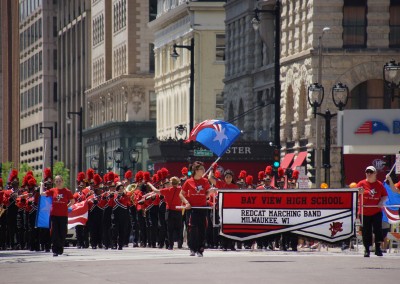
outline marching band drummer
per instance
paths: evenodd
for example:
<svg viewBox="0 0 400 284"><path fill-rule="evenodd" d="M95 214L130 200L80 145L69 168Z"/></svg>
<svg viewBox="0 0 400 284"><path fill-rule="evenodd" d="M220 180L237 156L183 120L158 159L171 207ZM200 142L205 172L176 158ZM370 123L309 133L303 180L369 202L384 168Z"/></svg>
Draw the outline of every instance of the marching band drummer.
<svg viewBox="0 0 400 284"><path fill-rule="evenodd" d="M193 208L191 207L206 207L207 198L211 191L209 181L203 177L205 171L203 162L196 161L191 166L192 177L187 180L182 187L180 194L181 201L185 204L185 209L188 210L187 215L189 219L188 224L189 224L188 235L190 252L190 256L195 256L202 257L205 243L206 219L207 212L205 209Z"/></svg>

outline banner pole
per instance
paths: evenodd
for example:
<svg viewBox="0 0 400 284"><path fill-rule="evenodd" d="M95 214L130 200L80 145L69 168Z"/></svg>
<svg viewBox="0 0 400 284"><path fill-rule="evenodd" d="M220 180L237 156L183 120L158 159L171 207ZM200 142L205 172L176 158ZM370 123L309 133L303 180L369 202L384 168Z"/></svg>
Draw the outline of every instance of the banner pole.
<svg viewBox="0 0 400 284"><path fill-rule="evenodd" d="M214 163L217 163L221 157L218 157L211 165L204 174L203 177L205 177L212 168Z"/></svg>

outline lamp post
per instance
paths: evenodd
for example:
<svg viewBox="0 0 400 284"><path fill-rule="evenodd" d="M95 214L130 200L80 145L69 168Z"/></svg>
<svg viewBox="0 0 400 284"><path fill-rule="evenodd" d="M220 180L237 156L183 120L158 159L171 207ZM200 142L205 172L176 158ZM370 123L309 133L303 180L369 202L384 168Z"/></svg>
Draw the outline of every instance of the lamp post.
<svg viewBox="0 0 400 284"><path fill-rule="evenodd" d="M170 56L174 59L177 59L180 55L177 53L176 48L184 48L190 51L190 77L189 98L189 132L191 132L194 126L194 38L195 37L191 38L191 44L189 45L180 45L174 44L173 47L173 51Z"/></svg>
<svg viewBox="0 0 400 284"><path fill-rule="evenodd" d="M175 138L178 140L183 140L187 138L187 127L184 125L181 124L175 127Z"/></svg>
<svg viewBox="0 0 400 284"><path fill-rule="evenodd" d="M132 171L135 171L135 166L137 162L139 159L139 155L140 155L139 151L134 148L130 150L129 154L129 158L132 164Z"/></svg>
<svg viewBox="0 0 400 284"><path fill-rule="evenodd" d="M391 94L391 101L393 102L395 97L400 97L395 95L395 91L396 89L400 89L400 62L396 64L396 61L392 59L389 63L386 63L383 67L383 74L384 84L385 88L386 88L391 91L390 96Z"/></svg>
<svg viewBox="0 0 400 284"><path fill-rule="evenodd" d="M97 173L97 171L99 167L99 159L97 157L93 157L90 162L91 168L93 168Z"/></svg>
<svg viewBox="0 0 400 284"><path fill-rule="evenodd" d="M120 164L123 160L124 156L124 152L122 148L116 148L118 149L114 150L113 155L114 160L117 165L119 170L119 174L121 174L120 165Z"/></svg>
<svg viewBox="0 0 400 284"><path fill-rule="evenodd" d="M258 30L260 24L259 13L273 13L275 17L275 59L274 63L275 67L274 78L274 87L275 91L274 106L274 117L275 121L274 130L274 143L279 150L281 148L280 139L280 117L281 111L280 106L281 96L280 73L280 41L281 9L281 5L280 0L276 0L274 10L266 10L254 9L255 15L252 21L253 27L256 30Z"/></svg>
<svg viewBox="0 0 400 284"><path fill-rule="evenodd" d="M109 157L108 156L106 163L106 167L107 171L111 171L113 168L114 162L113 158Z"/></svg>
<svg viewBox="0 0 400 284"><path fill-rule="evenodd" d="M42 131L43 129L47 129L50 130L50 166L52 174L53 172L53 127L49 126L50 127L44 127L40 126L39 133L39 137L40 135L43 139L44 133Z"/></svg>
<svg viewBox="0 0 400 284"><path fill-rule="evenodd" d="M311 84L308 89L308 100L309 104L313 107L313 111L314 117L319 116L325 119L325 146L323 158L323 167L325 170L325 183L330 184L330 170L331 166L330 161L331 137L331 119L337 115L337 113L331 113L329 109L326 110L325 113L320 113L316 111L322 104L324 97L324 90L323 86L317 83ZM336 107L340 110L341 112L346 105L348 100L349 91L347 86L340 82L332 87L332 99ZM320 168L320 164L316 163L316 168ZM319 185L318 183L315 184Z"/></svg>
<svg viewBox="0 0 400 284"><path fill-rule="evenodd" d="M83 129L83 109L81 106L80 109L78 112L73 112L69 111L67 117L67 123L69 124L71 123L71 119L70 115L78 115L79 117L79 138L78 161L78 172L81 172L82 170L82 153L83 135L82 131Z"/></svg>

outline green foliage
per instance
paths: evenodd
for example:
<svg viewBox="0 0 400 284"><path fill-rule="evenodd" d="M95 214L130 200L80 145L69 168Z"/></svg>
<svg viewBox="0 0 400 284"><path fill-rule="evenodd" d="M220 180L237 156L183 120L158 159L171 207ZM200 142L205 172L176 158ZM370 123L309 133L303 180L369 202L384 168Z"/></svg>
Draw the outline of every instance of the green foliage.
<svg viewBox="0 0 400 284"><path fill-rule="evenodd" d="M53 173L53 178L58 175L62 176L62 177L64 181L64 186L68 188L70 188L70 176L69 169L66 168L63 162L59 161L54 164Z"/></svg>
<svg viewBox="0 0 400 284"><path fill-rule="evenodd" d="M13 163L11 162L3 162L2 165L2 176L4 184L6 183L11 170L12 170L13 166Z"/></svg>

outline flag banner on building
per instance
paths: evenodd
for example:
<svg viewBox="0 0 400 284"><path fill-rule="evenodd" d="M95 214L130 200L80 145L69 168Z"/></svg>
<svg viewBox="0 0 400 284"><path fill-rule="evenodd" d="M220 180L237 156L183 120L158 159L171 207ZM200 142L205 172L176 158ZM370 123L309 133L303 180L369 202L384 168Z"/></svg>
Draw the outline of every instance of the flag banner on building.
<svg viewBox="0 0 400 284"><path fill-rule="evenodd" d="M68 229L72 229L73 228L77 225L86 225L86 223L88 219L88 206L87 201L82 201L71 206L72 210L68 212Z"/></svg>
<svg viewBox="0 0 400 284"><path fill-rule="evenodd" d="M389 185L386 183L384 183L384 186L387 192L388 196L388 198L385 204L388 207L382 207L383 216L382 220L391 224L400 224L399 207L390 207L390 205L400 205L400 194L396 193L391 190Z"/></svg>
<svg viewBox="0 0 400 284"><path fill-rule="evenodd" d="M191 132L189 138L184 142L197 141L203 145L220 158L232 144L239 136L241 132L237 127L227 122L220 120L206 120L195 126Z"/></svg>
<svg viewBox="0 0 400 284"><path fill-rule="evenodd" d="M40 196L38 206L38 212L36 218L36 227L39 228L50 228L50 213L52 205L52 197Z"/></svg>
<svg viewBox="0 0 400 284"><path fill-rule="evenodd" d="M289 232L329 242L336 242L350 238L355 235L354 226L357 208L357 190L349 189L339 189L329 190L325 189L307 190L239 190L219 190L219 209L221 224L221 235L231 239L242 241L285 232Z"/></svg>

